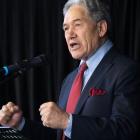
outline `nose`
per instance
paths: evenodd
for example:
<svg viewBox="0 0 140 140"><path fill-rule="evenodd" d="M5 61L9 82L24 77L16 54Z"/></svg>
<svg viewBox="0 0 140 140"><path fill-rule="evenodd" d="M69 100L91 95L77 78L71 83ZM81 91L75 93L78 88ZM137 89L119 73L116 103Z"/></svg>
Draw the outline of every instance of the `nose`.
<svg viewBox="0 0 140 140"><path fill-rule="evenodd" d="M73 28L74 27L70 27L68 30L67 34L70 39L77 37L76 36L76 34Z"/></svg>

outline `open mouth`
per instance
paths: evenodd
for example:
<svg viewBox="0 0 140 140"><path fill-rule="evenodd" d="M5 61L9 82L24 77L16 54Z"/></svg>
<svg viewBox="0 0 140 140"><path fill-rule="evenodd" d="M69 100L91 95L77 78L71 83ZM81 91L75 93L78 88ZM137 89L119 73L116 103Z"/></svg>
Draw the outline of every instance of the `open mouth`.
<svg viewBox="0 0 140 140"><path fill-rule="evenodd" d="M71 43L70 44L70 48L73 49L77 49L81 46L77 43L75 42Z"/></svg>

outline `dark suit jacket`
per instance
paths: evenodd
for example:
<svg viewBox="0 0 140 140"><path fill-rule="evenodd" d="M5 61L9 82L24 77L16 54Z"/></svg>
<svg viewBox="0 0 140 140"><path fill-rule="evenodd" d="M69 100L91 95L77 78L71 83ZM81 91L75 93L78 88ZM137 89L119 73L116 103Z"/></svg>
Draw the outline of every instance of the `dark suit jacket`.
<svg viewBox="0 0 140 140"><path fill-rule="evenodd" d="M73 119L71 139L74 140L134 140L138 132L138 128L140 123L140 112L139 108L140 96L140 84L139 69L136 63L130 59L125 57L117 52L113 47L105 56L98 66L95 71L92 75L87 84L82 92L75 111L73 115ZM77 73L77 69L71 73L67 76L63 83L60 95L59 102L59 106L64 109L65 109L70 90L74 79ZM98 95L92 96L90 93L90 88L104 91L104 95ZM57 138L59 139L62 131L58 130L57 134ZM48 134L51 135L53 130L48 131L47 127ZM42 132L41 128L39 132ZM39 140L45 140L44 138ZM44 137L48 137L46 136L43 134Z"/></svg>

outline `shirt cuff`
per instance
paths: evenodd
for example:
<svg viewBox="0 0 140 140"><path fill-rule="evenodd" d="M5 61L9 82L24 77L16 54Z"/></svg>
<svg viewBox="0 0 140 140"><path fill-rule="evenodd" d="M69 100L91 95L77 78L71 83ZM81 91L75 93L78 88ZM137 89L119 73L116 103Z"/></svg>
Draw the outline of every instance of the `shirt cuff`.
<svg viewBox="0 0 140 140"><path fill-rule="evenodd" d="M25 118L23 117L21 122L17 128L16 129L20 131L22 130L25 124Z"/></svg>
<svg viewBox="0 0 140 140"><path fill-rule="evenodd" d="M67 127L64 131L65 136L68 136L66 137L71 138L72 125L72 114L68 114L70 115L69 118L68 122Z"/></svg>

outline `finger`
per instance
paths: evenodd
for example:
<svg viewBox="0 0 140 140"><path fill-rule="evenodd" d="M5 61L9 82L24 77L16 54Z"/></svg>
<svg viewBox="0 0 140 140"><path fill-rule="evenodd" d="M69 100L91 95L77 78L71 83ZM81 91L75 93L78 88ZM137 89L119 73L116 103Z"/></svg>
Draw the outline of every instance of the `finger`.
<svg viewBox="0 0 140 140"><path fill-rule="evenodd" d="M49 123L48 118L47 120L47 116L44 116L41 118L42 122L43 125L48 127Z"/></svg>
<svg viewBox="0 0 140 140"><path fill-rule="evenodd" d="M49 109L46 108L42 110L41 109L40 114L41 116L46 115L50 113Z"/></svg>
<svg viewBox="0 0 140 140"><path fill-rule="evenodd" d="M7 124L7 123L11 118L11 117L7 115L1 110L0 113L0 123L3 124Z"/></svg>
<svg viewBox="0 0 140 140"><path fill-rule="evenodd" d="M9 108L5 105L4 105L1 110L4 111L2 112L9 116L11 116L12 115L14 111L13 107Z"/></svg>
<svg viewBox="0 0 140 140"><path fill-rule="evenodd" d="M5 105L4 105L1 110L5 115L5 116L12 117L13 114L19 111L19 108L16 106L12 106L14 107L9 108Z"/></svg>
<svg viewBox="0 0 140 140"><path fill-rule="evenodd" d="M21 110L20 109L18 106L11 102L7 102L9 103L6 105L9 110L13 113L15 113Z"/></svg>
<svg viewBox="0 0 140 140"><path fill-rule="evenodd" d="M0 112L0 123L2 120L6 115L1 109Z"/></svg>
<svg viewBox="0 0 140 140"><path fill-rule="evenodd" d="M10 112L11 110L12 114L15 110L14 111L15 104L11 102L8 102L7 105L6 105Z"/></svg>
<svg viewBox="0 0 140 140"><path fill-rule="evenodd" d="M40 105L39 111L43 110L42 109L47 107L48 103L43 103L45 104Z"/></svg>
<svg viewBox="0 0 140 140"><path fill-rule="evenodd" d="M44 114L41 118L42 123L44 120L45 122L46 117Z"/></svg>
<svg viewBox="0 0 140 140"><path fill-rule="evenodd" d="M44 119L47 123L50 119L50 115L48 114L44 114L42 117L42 121L44 121Z"/></svg>
<svg viewBox="0 0 140 140"><path fill-rule="evenodd" d="M2 107L1 111L6 115L11 116L12 114L12 112L8 109L6 105L2 106Z"/></svg>
<svg viewBox="0 0 140 140"><path fill-rule="evenodd" d="M1 110L4 112L7 112L9 110L7 106L5 105L3 105Z"/></svg>
<svg viewBox="0 0 140 140"><path fill-rule="evenodd" d="M39 111L43 113L48 112L50 110L49 106L45 106L39 109Z"/></svg>
<svg viewBox="0 0 140 140"><path fill-rule="evenodd" d="M11 119L11 117L6 115L3 120L5 124L6 123L7 124Z"/></svg>
<svg viewBox="0 0 140 140"><path fill-rule="evenodd" d="M40 104L40 109L47 107L50 107L55 105L55 103L53 102L49 102L45 103L41 105Z"/></svg>
<svg viewBox="0 0 140 140"><path fill-rule="evenodd" d="M14 108L13 106L14 112L19 112L20 110L19 106L15 105Z"/></svg>
<svg viewBox="0 0 140 140"><path fill-rule="evenodd" d="M8 121L8 125L14 127L18 127L20 125L23 118L22 116L22 112L21 115L19 112L18 114L14 114L14 116L12 116L12 118Z"/></svg>
<svg viewBox="0 0 140 140"><path fill-rule="evenodd" d="M43 126L48 127L47 123L46 122L42 122L43 124Z"/></svg>
<svg viewBox="0 0 140 140"><path fill-rule="evenodd" d="M12 102L8 102L7 105L7 107L12 107L16 105Z"/></svg>

